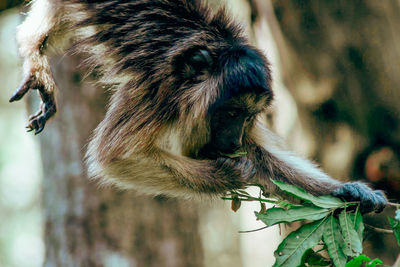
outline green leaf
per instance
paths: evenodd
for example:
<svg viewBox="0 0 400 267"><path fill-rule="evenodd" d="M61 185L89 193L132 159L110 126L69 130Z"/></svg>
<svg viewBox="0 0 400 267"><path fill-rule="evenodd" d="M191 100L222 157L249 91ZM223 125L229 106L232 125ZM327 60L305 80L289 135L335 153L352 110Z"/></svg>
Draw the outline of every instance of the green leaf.
<svg viewBox="0 0 400 267"><path fill-rule="evenodd" d="M298 266L301 262L302 256L308 249L313 247L318 244L321 239L324 227L323 226L325 219L324 219L301 226L298 230L292 232L283 240L274 254L276 259L274 267L289 267Z"/></svg>
<svg viewBox="0 0 400 267"><path fill-rule="evenodd" d="M344 210L339 214L339 220L345 245L343 249L343 252L348 256L355 257L361 254L362 250L362 244L358 234L355 229L354 227L354 223L348 213Z"/></svg>
<svg viewBox="0 0 400 267"><path fill-rule="evenodd" d="M330 265L330 261L329 261L316 252L312 249L308 249L303 255L302 257L301 264L298 266L300 267L315 266L315 267L320 266L326 266Z"/></svg>
<svg viewBox="0 0 400 267"><path fill-rule="evenodd" d="M307 250L306 251L303 255L301 259L301 262L299 266L297 267L306 267L305 262L306 264L310 256L316 252L311 248Z"/></svg>
<svg viewBox="0 0 400 267"><path fill-rule="evenodd" d="M370 262L371 260L370 258L365 255L362 254L348 262L349 263L346 263L345 267L360 267L362 266L364 262Z"/></svg>
<svg viewBox="0 0 400 267"><path fill-rule="evenodd" d="M259 214L261 213L256 213L257 218L264 222L267 226L271 226L279 223L286 222L292 222L302 220L308 220L312 221L319 220L327 216L331 211L327 209L323 209L316 207L295 207L290 209L286 210L282 208L272 208L268 209L265 213Z"/></svg>
<svg viewBox="0 0 400 267"><path fill-rule="evenodd" d="M284 200L281 200L277 202L276 205L283 208L288 208L299 207L302 205L297 205Z"/></svg>
<svg viewBox="0 0 400 267"><path fill-rule="evenodd" d="M344 245L344 241L342 235L340 231L340 227L338 219L331 215L327 220L324 226L323 239L324 243L326 244L329 255L333 261L333 262L336 267L340 267L345 266L347 260L347 256L343 252L342 248Z"/></svg>
<svg viewBox="0 0 400 267"><path fill-rule="evenodd" d="M366 267L374 267L378 265L383 265L383 264L382 260L378 259L374 259L374 260L366 264Z"/></svg>
<svg viewBox="0 0 400 267"><path fill-rule="evenodd" d="M362 216L358 209L357 209L356 213L352 213L348 214L353 222L354 228L356 231L360 239L361 243L363 242L363 235L365 227L364 228L363 220Z"/></svg>
<svg viewBox="0 0 400 267"><path fill-rule="evenodd" d="M319 266L327 266L331 264L332 263L320 255L316 253L312 255L311 255L308 260L308 262L307 260L308 266L318 267Z"/></svg>
<svg viewBox="0 0 400 267"><path fill-rule="evenodd" d="M395 237L399 246L400 246L400 221L396 220L397 219L391 218L389 217L388 219L392 229L393 229Z"/></svg>
<svg viewBox="0 0 400 267"><path fill-rule="evenodd" d="M372 260L368 257L365 255L359 255L359 256L353 259L346 264L345 267L359 267L364 266L364 262L366 267L374 267L377 265L382 265L383 263L380 259L376 259Z"/></svg>
<svg viewBox="0 0 400 267"><path fill-rule="evenodd" d="M331 196L325 195L327 196L320 196L318 197L306 192L306 191L302 189L292 185L289 185L283 182L275 180L271 180L275 185L283 191L297 198L310 202L319 207L324 208L336 208L343 207L344 203L339 199Z"/></svg>

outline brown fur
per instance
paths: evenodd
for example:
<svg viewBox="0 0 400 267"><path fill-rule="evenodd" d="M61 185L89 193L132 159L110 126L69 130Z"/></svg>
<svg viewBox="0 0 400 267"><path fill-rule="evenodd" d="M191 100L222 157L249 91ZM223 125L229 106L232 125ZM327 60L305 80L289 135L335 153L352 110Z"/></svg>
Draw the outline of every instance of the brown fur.
<svg viewBox="0 0 400 267"><path fill-rule="evenodd" d="M341 183L330 178L311 163L295 156L276 145L276 137L264 126L263 113L268 107L273 97L268 62L262 53L248 43L239 26L228 18L223 9L213 15L204 4L195 0L139 0L133 1L95 0L36 0L27 19L20 27L19 38L21 54L25 60L25 79L11 100L18 100L30 89L39 89L43 103L42 111L31 119L29 127L37 133L41 131L49 117L55 112L54 94L55 86L50 70L48 59L52 46L63 49L72 42L71 50L88 52L91 56L85 60L89 69L96 67L102 72L101 82L112 86L113 93L106 116L95 131L87 152L87 161L90 175L105 184L112 184L124 188L132 188L145 193L175 196L188 196L198 193L213 194L244 187L248 181L260 183L273 190L269 179L278 179L301 187L317 195L330 193L342 187ZM211 143L213 129L210 123L214 115L223 105L244 110L253 118L245 129L243 149L248 153L247 157L233 159L220 156L216 158L200 158L199 151ZM42 11L46 12L43 17L37 15Z"/></svg>

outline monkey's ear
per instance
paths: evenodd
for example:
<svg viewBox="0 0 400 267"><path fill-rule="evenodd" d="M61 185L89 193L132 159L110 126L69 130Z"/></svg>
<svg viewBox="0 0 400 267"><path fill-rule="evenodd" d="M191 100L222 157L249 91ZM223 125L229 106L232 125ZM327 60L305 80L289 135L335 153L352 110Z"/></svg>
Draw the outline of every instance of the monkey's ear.
<svg viewBox="0 0 400 267"><path fill-rule="evenodd" d="M177 73L182 77L186 79L190 79L207 72L211 71L213 64L213 59L210 53L207 49L203 48L193 48L186 51L180 55L176 57L173 63L176 74Z"/></svg>

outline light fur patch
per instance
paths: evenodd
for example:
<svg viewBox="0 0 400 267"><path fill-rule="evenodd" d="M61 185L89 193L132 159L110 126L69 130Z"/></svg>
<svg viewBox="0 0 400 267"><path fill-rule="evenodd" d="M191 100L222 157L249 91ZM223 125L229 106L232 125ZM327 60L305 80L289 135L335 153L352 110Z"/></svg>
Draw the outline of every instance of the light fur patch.
<svg viewBox="0 0 400 267"><path fill-rule="evenodd" d="M157 145L159 148L168 152L175 155L182 155L182 138L179 130L175 124L172 125L167 127L166 128L160 135L160 137L157 141Z"/></svg>

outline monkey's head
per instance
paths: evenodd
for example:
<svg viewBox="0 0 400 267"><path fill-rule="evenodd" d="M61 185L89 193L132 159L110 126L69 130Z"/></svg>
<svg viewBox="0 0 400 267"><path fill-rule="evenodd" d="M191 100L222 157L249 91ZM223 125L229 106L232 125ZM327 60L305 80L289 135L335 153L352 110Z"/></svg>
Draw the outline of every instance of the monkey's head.
<svg viewBox="0 0 400 267"><path fill-rule="evenodd" d="M266 108L271 102L273 95L270 84L271 78L268 61L263 54L249 43L240 29L222 13L210 17L205 10L200 11L204 15L199 15L199 7L190 7L190 0L185 7L190 14L184 20L175 16L158 17L144 16L143 20L157 19L156 22L174 26L162 32L150 23L139 23L144 28L137 37L132 35L132 39L139 38L140 42L121 48L117 51L125 51L122 58L114 68L114 73L129 73L130 81L122 85L113 96L105 119L96 130L95 139L97 154L100 161L109 161L122 156L128 156L137 149L149 151L157 144L163 148L186 156L211 158L220 153L229 154L239 150L252 126L255 116Z"/></svg>
<svg viewBox="0 0 400 267"><path fill-rule="evenodd" d="M215 43L210 42L202 46L196 46L187 50L175 58L173 65L178 83L185 87L185 93L186 101L182 102L184 108L180 111L184 114L190 110L189 120L186 125L191 125L199 120L208 123L203 128L202 135L208 138L195 137L199 145L203 142L203 146L199 151L198 146L192 146L190 153L195 157L214 158L226 154L233 154L240 151L253 124L256 116L268 107L273 97L271 86L270 72L267 61L260 51L250 45L237 41L232 43L226 42ZM192 133L188 136L196 136L196 132ZM198 131L200 127L193 127ZM193 101L194 96L199 98Z"/></svg>

